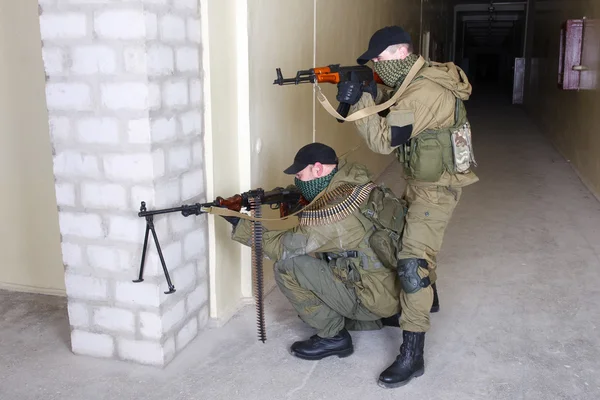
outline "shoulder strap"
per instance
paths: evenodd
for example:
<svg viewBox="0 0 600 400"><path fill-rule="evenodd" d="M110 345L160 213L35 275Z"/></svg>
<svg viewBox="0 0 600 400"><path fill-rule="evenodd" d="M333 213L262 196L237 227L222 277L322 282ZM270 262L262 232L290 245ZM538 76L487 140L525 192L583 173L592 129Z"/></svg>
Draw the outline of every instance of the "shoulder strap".
<svg viewBox="0 0 600 400"><path fill-rule="evenodd" d="M404 92L408 86L413 80L416 75L426 63L425 59L420 55L402 84L393 96L389 100L382 104L365 108L358 111L344 118L336 111L322 92L318 84L314 83L317 90L317 98L323 107L333 116L340 120L351 122L375 114L388 108L393 105Z"/></svg>

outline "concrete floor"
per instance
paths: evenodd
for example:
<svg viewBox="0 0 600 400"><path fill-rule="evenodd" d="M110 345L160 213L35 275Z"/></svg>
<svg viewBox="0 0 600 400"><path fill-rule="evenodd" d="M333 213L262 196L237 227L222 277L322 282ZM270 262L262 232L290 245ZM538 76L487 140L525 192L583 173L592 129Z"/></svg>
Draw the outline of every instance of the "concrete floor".
<svg viewBox="0 0 600 400"><path fill-rule="evenodd" d="M278 289L267 297L267 344L256 341L253 306L247 307L222 328L205 331L164 370L113 361L74 356L70 351L65 299L46 296L0 292L0 400L50 399L197 399L461 399L600 399L600 223L600 204L581 183L569 164L557 153L519 109L482 91L468 105L474 131L480 182L464 190L464 196L455 213L439 257L439 288L442 310L432 316L432 328L426 339L426 373L403 388L385 390L375 384L378 375L396 356L401 336L398 328L385 328L381 331L352 333L356 352L346 359L331 358L316 362L298 360L288 354L288 345L313 333L297 317ZM397 180L398 169L394 165L380 178L400 193L403 184Z"/></svg>

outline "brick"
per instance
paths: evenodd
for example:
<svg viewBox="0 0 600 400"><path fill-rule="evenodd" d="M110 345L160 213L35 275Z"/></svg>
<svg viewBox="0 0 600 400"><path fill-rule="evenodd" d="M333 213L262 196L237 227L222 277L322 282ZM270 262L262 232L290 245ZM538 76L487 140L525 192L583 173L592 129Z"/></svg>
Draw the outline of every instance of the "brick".
<svg viewBox="0 0 600 400"><path fill-rule="evenodd" d="M173 15L164 15L160 20L160 35L163 40L176 41L181 41L185 40L186 36L186 30L185 21L183 18Z"/></svg>
<svg viewBox="0 0 600 400"><path fill-rule="evenodd" d="M194 312L200 309L204 305L205 305L208 299L208 289L204 283L203 283L192 292L188 295L187 300L187 308L188 312Z"/></svg>
<svg viewBox="0 0 600 400"><path fill-rule="evenodd" d="M114 353L114 342L112 337L106 334L93 333L80 330L73 330L71 334L71 343L73 352L77 354L86 355L97 357L112 357Z"/></svg>
<svg viewBox="0 0 600 400"><path fill-rule="evenodd" d="M178 179L173 179L164 183L157 187L155 192L156 196L155 199L157 208L163 208L176 206L180 205L181 201L181 197L179 183ZM181 214L177 214L178 216L183 217Z"/></svg>
<svg viewBox="0 0 600 400"><path fill-rule="evenodd" d="M52 142L67 141L69 140L71 126L69 118L63 117L51 116L49 119L49 130L52 140Z"/></svg>
<svg viewBox="0 0 600 400"><path fill-rule="evenodd" d="M136 181L143 180L149 180L154 177L153 168L154 170L153 159L153 155L146 153L133 153L129 154L109 154L104 157L103 164L106 177L112 180L132 180Z"/></svg>
<svg viewBox="0 0 600 400"><path fill-rule="evenodd" d="M112 271L127 271L134 267L134 263L140 262L136 259L134 260L131 253L114 247L115 246L109 246L89 245L86 250L86 252L89 264L92 268L104 269Z"/></svg>
<svg viewBox="0 0 600 400"><path fill-rule="evenodd" d="M78 245L62 241L61 246L63 262L66 266L71 267L77 267L83 265L83 253L81 247Z"/></svg>
<svg viewBox="0 0 600 400"><path fill-rule="evenodd" d="M68 304L68 311L69 323L71 326L80 328L89 326L89 314L87 306L83 303L75 303L71 301Z"/></svg>
<svg viewBox="0 0 600 400"><path fill-rule="evenodd" d="M169 0L143 0L144 3L151 4L160 5L164 5L168 4Z"/></svg>
<svg viewBox="0 0 600 400"><path fill-rule="evenodd" d="M182 177L182 199L185 200L190 199L199 195L204 191L204 175L203 170L196 170L191 172L183 174Z"/></svg>
<svg viewBox="0 0 600 400"><path fill-rule="evenodd" d="M201 42L201 23L199 19L193 18L187 18L187 36L188 40L194 43L200 44Z"/></svg>
<svg viewBox="0 0 600 400"><path fill-rule="evenodd" d="M196 222L193 216L188 217L184 217L180 214L176 214L174 215L170 215L168 219L169 219L170 228L173 233L178 233L190 231L194 226Z"/></svg>
<svg viewBox="0 0 600 400"><path fill-rule="evenodd" d="M178 80L176 81L168 81L163 84L162 90L163 100L163 104L168 107L174 107L183 106L187 105L189 101L188 96L188 86L185 80Z"/></svg>
<svg viewBox="0 0 600 400"><path fill-rule="evenodd" d="M184 239L184 260L189 260L205 252L206 244L206 235L205 228L201 228L187 234Z"/></svg>
<svg viewBox="0 0 600 400"><path fill-rule="evenodd" d="M186 135L199 134L202 130L202 126L203 122L202 115L199 111L191 111L186 113L185 113L180 116L182 131Z"/></svg>
<svg viewBox="0 0 600 400"><path fill-rule="evenodd" d="M102 328L115 331L134 332L136 328L134 324L135 320L133 312L127 310L111 307L100 307L94 310L93 319L94 324L95 324Z"/></svg>
<svg viewBox="0 0 600 400"><path fill-rule="evenodd" d="M113 110L121 110L125 109L140 110L144 110L148 107L149 93L149 88L146 83L138 82L128 82L123 83L106 83L101 86L101 95L102 105L107 108Z"/></svg>
<svg viewBox="0 0 600 400"><path fill-rule="evenodd" d="M156 339L160 339L162 336L162 321L159 315L154 313L146 312L140 312L140 332L146 337Z"/></svg>
<svg viewBox="0 0 600 400"><path fill-rule="evenodd" d="M81 201L83 206L87 208L96 208L107 209L128 210L126 192L125 188L118 184L102 183L83 183L81 186Z"/></svg>
<svg viewBox="0 0 600 400"><path fill-rule="evenodd" d="M174 4L175 8L181 9L187 11L191 11L195 13L197 12L198 8L198 0L174 0Z"/></svg>
<svg viewBox="0 0 600 400"><path fill-rule="evenodd" d="M50 111L61 111L65 110L74 111L81 111L90 110L92 106L90 87L84 83L77 83L46 83L46 94L47 106Z"/></svg>
<svg viewBox="0 0 600 400"><path fill-rule="evenodd" d="M163 347L165 358L165 362L169 362L174 358L175 354L175 338L173 337L169 337L164 343Z"/></svg>
<svg viewBox="0 0 600 400"><path fill-rule="evenodd" d="M158 149L153 152L152 157L153 158L154 174L155 178L158 178L164 176L165 170L165 160L164 153L162 149Z"/></svg>
<svg viewBox="0 0 600 400"><path fill-rule="evenodd" d="M137 362L143 364L159 366L164 365L164 357L163 350L160 343L152 341L146 341L123 339L118 339L118 351L119 357L123 359Z"/></svg>
<svg viewBox="0 0 600 400"><path fill-rule="evenodd" d="M177 125L175 117L168 118L160 118L156 119L151 122L151 137L154 142L161 142L168 141L176 137L177 129Z"/></svg>
<svg viewBox="0 0 600 400"><path fill-rule="evenodd" d="M168 167L170 172L177 172L187 170L191 165L192 161L192 157L191 152L189 146L181 146L179 147L175 147L170 149L168 153Z"/></svg>
<svg viewBox="0 0 600 400"><path fill-rule="evenodd" d="M167 245L163 245L162 250L165 261L170 270L174 270L181 265L182 261L182 244L180 241L176 241Z"/></svg>
<svg viewBox="0 0 600 400"><path fill-rule="evenodd" d="M96 156L79 153L76 151L66 150L56 154L53 161L54 163L54 171L56 175L68 177L98 177L100 173L99 172L98 161Z"/></svg>
<svg viewBox="0 0 600 400"><path fill-rule="evenodd" d="M123 51L124 57L124 61L125 71L130 73L137 74L145 74L148 66L147 59L146 51L144 47L139 47L128 47Z"/></svg>
<svg viewBox="0 0 600 400"><path fill-rule="evenodd" d="M107 46L91 45L93 46L80 46L73 48L71 56L72 64L71 71L76 74L86 75L99 74L113 74L116 70L116 55L114 50Z"/></svg>
<svg viewBox="0 0 600 400"><path fill-rule="evenodd" d="M55 75L61 74L64 70L64 54L62 50L58 48L52 48L44 47L42 50L42 57L46 74L50 76Z"/></svg>
<svg viewBox="0 0 600 400"><path fill-rule="evenodd" d="M57 14L53 13L44 13L39 17L41 38L43 40L66 39L84 38L87 34L87 26L86 15L82 13L70 12L62 12Z"/></svg>
<svg viewBox="0 0 600 400"><path fill-rule="evenodd" d="M139 243L143 239L145 230L145 219L134 217L110 216L108 227L108 238L115 240L120 240L135 243Z"/></svg>
<svg viewBox="0 0 600 400"><path fill-rule="evenodd" d="M200 105L202 101L203 92L202 91L202 84L200 80L198 79L192 79L189 84L190 96L190 103L193 105Z"/></svg>
<svg viewBox="0 0 600 400"><path fill-rule="evenodd" d="M198 332L198 321L196 316L186 323L186 324L177 334L176 338L176 342L178 351L179 351L189 344L191 340L197 336Z"/></svg>
<svg viewBox="0 0 600 400"><path fill-rule="evenodd" d="M163 332L168 332L177 324L184 320L185 314L185 299L183 299L177 303L170 309L165 312L162 318L163 324Z"/></svg>
<svg viewBox="0 0 600 400"><path fill-rule="evenodd" d="M71 235L88 238L102 238L104 235L100 216L88 213L76 213L61 211L59 214L59 220L60 230L62 235Z"/></svg>
<svg viewBox="0 0 600 400"><path fill-rule="evenodd" d="M145 18L146 35L146 39L150 40L154 40L158 38L158 22L157 15L146 11L144 16ZM166 4L166 0L165 1Z"/></svg>
<svg viewBox="0 0 600 400"><path fill-rule="evenodd" d="M192 156L193 164L196 165L203 165L204 161L204 158L203 145L201 141L198 141L193 144L192 149Z"/></svg>
<svg viewBox="0 0 600 400"><path fill-rule="evenodd" d="M95 15L94 22L94 30L99 38L112 39L140 39L145 37L146 29L145 17L142 10L112 10L101 12Z"/></svg>
<svg viewBox="0 0 600 400"><path fill-rule="evenodd" d="M55 184L55 189L56 195L57 205L62 206L75 206L75 188L74 184L68 183L62 182L64 183L59 183Z"/></svg>
<svg viewBox="0 0 600 400"><path fill-rule="evenodd" d="M142 201L146 202L146 207L152 207L154 203L155 192L153 187L143 186L134 186L131 191L131 202L132 200L131 206L135 209L139 210Z"/></svg>
<svg viewBox="0 0 600 400"><path fill-rule="evenodd" d="M111 144L115 144L119 143L119 126L117 118L85 118L77 122L77 128L78 140L83 143Z"/></svg>
<svg viewBox="0 0 600 400"><path fill-rule="evenodd" d="M106 279L98 278L87 276L71 274L68 270L65 276L65 283L67 295L72 298L91 300L105 300L107 297L107 283Z"/></svg>
<svg viewBox="0 0 600 400"><path fill-rule="evenodd" d="M150 130L150 121L146 118L141 118L143 119L131 120L128 122L127 129L128 141L131 143L140 143L147 144L151 143Z"/></svg>
<svg viewBox="0 0 600 400"><path fill-rule="evenodd" d="M156 76L171 75L174 70L174 57L172 48L164 45L151 45L148 50L148 73L152 76Z"/></svg>
<svg viewBox="0 0 600 400"><path fill-rule="evenodd" d="M184 266L176 269L173 272L173 281L178 282L177 291L183 291L195 285L196 281L196 271L194 263L189 263Z"/></svg>
<svg viewBox="0 0 600 400"><path fill-rule="evenodd" d="M177 49L176 54L177 70L183 72L195 72L199 71L199 53L197 48L193 47L183 47Z"/></svg>
<svg viewBox="0 0 600 400"><path fill-rule="evenodd" d="M149 83L149 108L152 110L156 110L160 109L162 100L161 97L161 91L160 84L158 83Z"/></svg>
<svg viewBox="0 0 600 400"><path fill-rule="evenodd" d="M207 261L208 259L209 258L205 257L197 261L196 262L196 269L197 279L199 282L205 280L208 274L208 265Z"/></svg>
<svg viewBox="0 0 600 400"><path fill-rule="evenodd" d="M202 329L206 327L208 323L209 317L209 310L208 306L204 306L198 313L198 324L200 329Z"/></svg>
<svg viewBox="0 0 600 400"><path fill-rule="evenodd" d="M160 303L159 290L159 285L145 282L136 283L127 281L125 282L116 282L116 300L121 303L145 306L158 307Z"/></svg>

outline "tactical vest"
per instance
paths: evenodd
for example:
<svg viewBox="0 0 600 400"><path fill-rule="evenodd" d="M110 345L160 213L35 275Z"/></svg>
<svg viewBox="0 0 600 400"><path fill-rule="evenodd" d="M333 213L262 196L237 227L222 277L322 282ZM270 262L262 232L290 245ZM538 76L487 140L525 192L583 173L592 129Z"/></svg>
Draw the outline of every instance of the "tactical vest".
<svg viewBox="0 0 600 400"><path fill-rule="evenodd" d="M397 255L401 248L401 237L405 222L405 216L407 212L407 203L402 199L397 198L390 189L382 185L374 188L371 192L367 201L362 204L360 208L361 213L370 221L374 224L375 230L369 238L369 245L383 264L388 268L395 269L397 265Z"/></svg>
<svg viewBox="0 0 600 400"><path fill-rule="evenodd" d="M407 179L411 179L428 182L437 182L445 171L454 174L467 172L472 164L476 165L473 152L470 126L464 104L461 99L456 98L455 114L455 123L447 128L426 130L396 149L397 158L403 165Z"/></svg>

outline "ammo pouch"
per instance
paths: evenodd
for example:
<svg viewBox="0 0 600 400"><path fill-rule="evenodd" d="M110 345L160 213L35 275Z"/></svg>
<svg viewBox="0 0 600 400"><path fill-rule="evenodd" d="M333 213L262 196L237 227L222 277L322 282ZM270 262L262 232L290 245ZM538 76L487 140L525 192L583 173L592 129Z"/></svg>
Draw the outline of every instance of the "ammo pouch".
<svg viewBox="0 0 600 400"><path fill-rule="evenodd" d="M407 205L405 201L396 197L390 189L381 185L372 190L367 201L361 207L361 213L374 224L375 230L369 239L369 244L371 248L386 268L392 269L396 269L397 265L397 254L401 249L401 236L404 226L407 209Z"/></svg>
<svg viewBox="0 0 600 400"><path fill-rule="evenodd" d="M466 116L466 110L462 101L456 97L455 124L448 128L434 130L429 128L396 149L398 159L403 165L406 178L427 182L437 182L445 171L453 174L467 172L472 165L477 165L474 158L470 125Z"/></svg>

